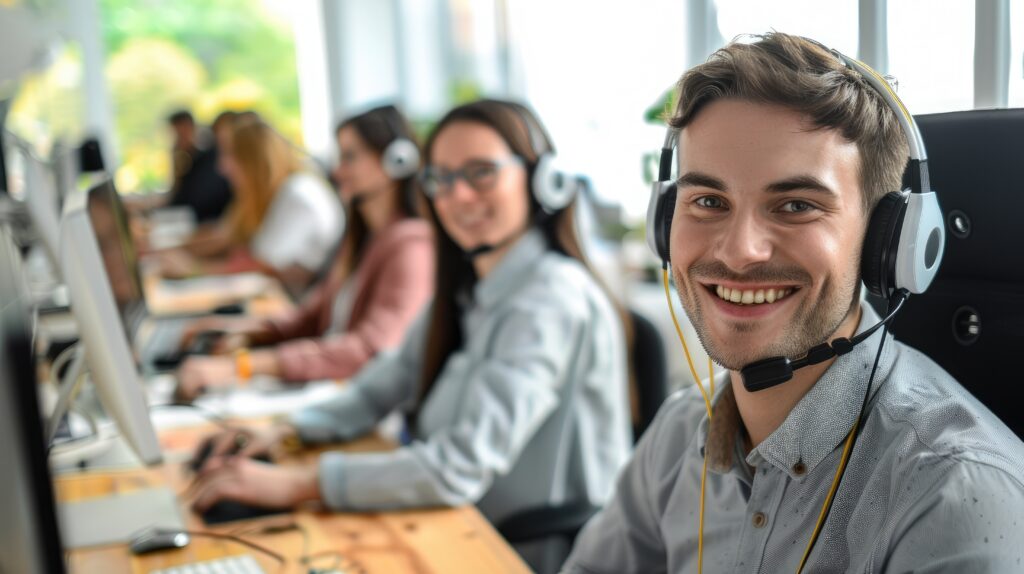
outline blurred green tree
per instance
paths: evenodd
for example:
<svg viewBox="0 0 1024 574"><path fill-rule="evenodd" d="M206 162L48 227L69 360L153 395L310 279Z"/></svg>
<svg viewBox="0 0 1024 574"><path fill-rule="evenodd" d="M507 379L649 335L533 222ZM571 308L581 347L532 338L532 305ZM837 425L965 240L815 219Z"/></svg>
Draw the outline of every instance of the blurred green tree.
<svg viewBox="0 0 1024 574"><path fill-rule="evenodd" d="M265 0L101 0L104 37L108 56L107 75L116 109L118 138L123 161L116 176L122 191L150 191L164 189L169 179L168 137L164 119L174 109L189 108L201 123L209 122L224 109L254 109L295 142L302 143L300 111L294 42L290 21L269 9Z"/></svg>

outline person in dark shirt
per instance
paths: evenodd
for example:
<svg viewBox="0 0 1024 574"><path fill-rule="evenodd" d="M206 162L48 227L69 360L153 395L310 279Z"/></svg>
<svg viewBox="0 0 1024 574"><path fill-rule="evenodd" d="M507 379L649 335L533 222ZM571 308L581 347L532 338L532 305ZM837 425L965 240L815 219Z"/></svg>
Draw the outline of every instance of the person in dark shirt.
<svg viewBox="0 0 1024 574"><path fill-rule="evenodd" d="M197 144L196 127L192 114L186 111L180 111L169 116L168 121L175 134L173 153L174 182L171 191L169 206L187 206L194 212L197 224L220 219L232 199L233 195L229 182L218 170L218 147L215 143L206 149L200 149ZM212 126L214 132L229 126L237 114L226 110L218 116Z"/></svg>

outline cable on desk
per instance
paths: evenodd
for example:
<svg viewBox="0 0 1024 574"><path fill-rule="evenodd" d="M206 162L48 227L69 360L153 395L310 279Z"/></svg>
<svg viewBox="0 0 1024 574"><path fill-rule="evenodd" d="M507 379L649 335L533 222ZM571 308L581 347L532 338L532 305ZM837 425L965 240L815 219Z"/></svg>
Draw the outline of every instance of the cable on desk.
<svg viewBox="0 0 1024 574"><path fill-rule="evenodd" d="M182 530L182 532L191 536L213 538L227 540L241 544L263 553L273 558L282 564L287 562L286 558L282 555L266 547L247 540L238 536L207 531Z"/></svg>
<svg viewBox="0 0 1024 574"><path fill-rule="evenodd" d="M342 568L355 574L365 574L366 571L359 562L335 550L328 550L315 553L310 553L311 539L308 529L298 522L291 521L286 523L259 525L255 527L249 525L230 531L231 536L253 536L275 534L295 530L303 536L303 547L299 562L303 567L308 569L309 574L317 574L321 572L331 572ZM324 558L333 558L331 565L324 567L314 567L312 563Z"/></svg>

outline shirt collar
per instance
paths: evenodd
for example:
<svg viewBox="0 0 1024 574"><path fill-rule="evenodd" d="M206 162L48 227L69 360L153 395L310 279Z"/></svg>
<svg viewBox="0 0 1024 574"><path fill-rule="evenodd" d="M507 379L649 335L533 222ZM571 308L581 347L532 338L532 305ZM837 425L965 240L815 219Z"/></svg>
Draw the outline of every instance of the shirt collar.
<svg viewBox="0 0 1024 574"><path fill-rule="evenodd" d="M880 330L858 345L848 354L838 357L811 389L791 411L783 423L747 456L746 463L756 467L762 460L778 468L797 481L811 472L845 439L858 414L882 333ZM708 468L719 473L729 472L735 464L734 454L742 423L727 376L720 384L724 388L715 398L712 412L714 417L710 425L704 420L697 436L710 456ZM888 377L894 361L892 335L888 334L871 390L872 396ZM860 333L877 323L880 318L868 304L862 302L860 323L856 332ZM798 474L794 469L800 461L804 467Z"/></svg>
<svg viewBox="0 0 1024 574"><path fill-rule="evenodd" d="M702 454L711 457L708 461L708 468L715 473L727 473L734 467L735 461L736 443L740 438L742 423L736 403L728 371L723 371L716 379L716 385L721 389L712 400L712 418L710 422L705 418L698 430L698 438Z"/></svg>
<svg viewBox="0 0 1024 574"><path fill-rule="evenodd" d="M476 283L473 293L475 303L483 307L489 307L498 302L505 299L527 282L538 260L548 249L548 242L544 235L537 229L531 229L518 239L507 253L488 275Z"/></svg>

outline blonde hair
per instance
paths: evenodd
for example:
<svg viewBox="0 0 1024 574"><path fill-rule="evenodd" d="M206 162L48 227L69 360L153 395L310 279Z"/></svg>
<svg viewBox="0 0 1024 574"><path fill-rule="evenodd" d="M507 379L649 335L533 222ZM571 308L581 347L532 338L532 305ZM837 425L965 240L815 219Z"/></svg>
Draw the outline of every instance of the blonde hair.
<svg viewBox="0 0 1024 574"><path fill-rule="evenodd" d="M232 238L247 244L257 232L270 205L284 181L290 176L303 170L303 162L291 144L270 126L261 120L236 122L231 132L231 151L236 168L246 175L235 183L235 200L228 218L228 224Z"/></svg>

